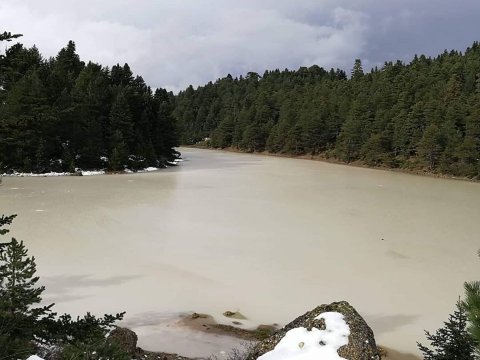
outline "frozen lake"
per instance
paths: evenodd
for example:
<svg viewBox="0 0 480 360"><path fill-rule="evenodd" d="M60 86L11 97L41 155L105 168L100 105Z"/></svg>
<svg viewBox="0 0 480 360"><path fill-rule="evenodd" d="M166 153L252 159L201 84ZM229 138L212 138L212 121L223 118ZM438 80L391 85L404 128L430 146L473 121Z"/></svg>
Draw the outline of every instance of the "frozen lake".
<svg viewBox="0 0 480 360"><path fill-rule="evenodd" d="M153 173L81 177L37 178L4 178L0 191L0 213L18 213L10 234L24 241L37 261L39 275L47 288L43 298L56 303L56 311L79 314L89 311L100 314L127 311L126 323L139 333L141 346L149 349L201 356L233 346L233 339L202 334L176 325L179 314L193 311L211 314L221 320L224 310L238 310L248 317L247 325L278 323L283 324L322 303L343 300L351 302L373 328L378 344L406 352L416 353L416 341L424 341L423 329L436 330L454 309L458 297L463 295L463 281L479 279L480 262L476 254L480 244L480 184L417 176L303 160L182 148L184 161L180 166Z"/></svg>

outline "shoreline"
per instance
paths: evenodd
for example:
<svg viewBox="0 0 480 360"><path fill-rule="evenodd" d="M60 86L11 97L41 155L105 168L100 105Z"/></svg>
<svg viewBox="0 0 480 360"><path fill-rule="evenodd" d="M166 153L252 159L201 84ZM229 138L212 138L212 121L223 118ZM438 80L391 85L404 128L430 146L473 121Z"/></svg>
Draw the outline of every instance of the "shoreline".
<svg viewBox="0 0 480 360"><path fill-rule="evenodd" d="M178 166L178 163L183 161L184 159L178 158L162 167L149 167L135 171L131 170L127 168L121 171L111 171L103 169L84 170L80 170L73 172L58 172L36 173L21 173L17 172L9 173L4 173L0 174L0 185L2 176L6 178L25 177L75 177L86 176L109 175L122 175L127 174L146 173L159 171L167 168L172 167Z"/></svg>
<svg viewBox="0 0 480 360"><path fill-rule="evenodd" d="M180 317L176 322L180 334L185 329L200 334L234 338L240 341L239 346L222 353L226 356L236 349L240 351L249 344L253 344L259 341L266 339L282 328L276 324L272 325L260 325L253 329L246 329L232 325L228 325L220 323L211 315L207 314L193 312ZM387 347L377 344L382 355L382 359L389 360L421 360L420 356L410 353L400 351L402 350ZM188 356L160 351L153 351L145 350L145 352L154 355L159 355L166 356L167 360L176 359L188 360L201 359L209 359L202 356ZM260 332L263 328L266 332Z"/></svg>
<svg viewBox="0 0 480 360"><path fill-rule="evenodd" d="M446 174L429 172L420 170L411 170L403 168L395 168L380 166L370 166L360 161L351 162L351 163L344 162L335 158L327 158L321 154L317 155L310 155L306 154L302 155L295 155L283 153L274 153L266 151L260 152L257 151L251 152L244 151L237 148L230 147L224 148L214 148L196 145L182 145L177 148L186 148L208 150L219 151L229 153L246 154L273 157L295 159L315 161L331 164L347 166L357 168L380 170L411 175L448 180L463 181L473 183L480 183L480 179L469 178Z"/></svg>

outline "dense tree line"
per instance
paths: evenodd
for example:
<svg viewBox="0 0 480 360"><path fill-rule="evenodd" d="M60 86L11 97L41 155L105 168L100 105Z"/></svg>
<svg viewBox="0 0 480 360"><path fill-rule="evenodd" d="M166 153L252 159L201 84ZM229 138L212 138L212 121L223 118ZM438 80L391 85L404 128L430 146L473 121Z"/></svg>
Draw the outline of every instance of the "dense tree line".
<svg viewBox="0 0 480 360"><path fill-rule="evenodd" d="M77 55L74 42L70 41L54 58L44 59L36 47L26 48L20 44L11 45L0 58L0 172L16 171L25 172L72 171L76 168L87 169L107 168L111 170L123 170L125 165L134 170L150 166L161 166L176 156L173 148L177 142L172 111L174 107L174 95L163 89L151 90L140 76L134 77L128 65L121 66L117 64L110 69L91 62L84 64ZM4 33L0 40L10 40L18 35Z"/></svg>
<svg viewBox="0 0 480 360"><path fill-rule="evenodd" d="M364 72L360 60L356 60L349 77L343 70L325 70L317 66L303 67L295 71L266 71L262 76L254 72L238 78L229 76L195 89L191 86L177 96L175 114L180 130L182 144L193 144L208 138L211 147L232 147L247 151L265 151L295 155L308 154L333 157L346 162L360 161L372 166L401 167L478 178L480 174L480 44L476 42L464 52L447 51L436 57L417 56L408 64L399 61L385 63L383 67Z"/></svg>

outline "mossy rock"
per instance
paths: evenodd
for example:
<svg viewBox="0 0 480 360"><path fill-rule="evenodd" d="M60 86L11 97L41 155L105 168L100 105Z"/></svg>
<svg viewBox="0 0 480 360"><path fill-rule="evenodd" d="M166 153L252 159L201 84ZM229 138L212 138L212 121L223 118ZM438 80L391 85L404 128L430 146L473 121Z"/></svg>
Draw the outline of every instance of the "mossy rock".
<svg viewBox="0 0 480 360"><path fill-rule="evenodd" d="M338 354L342 357L348 360L380 360L381 356L377 348L373 332L366 322L348 302L344 301L321 305L294 320L268 338L258 343L249 353L246 360L255 360L260 356L273 350L277 344L281 341L287 332L294 328L303 327L309 330L316 328L321 330L325 330L325 323L323 319L315 319L321 314L327 312L337 312L342 314L350 330L349 341L347 345L343 346L338 350Z"/></svg>
<svg viewBox="0 0 480 360"><path fill-rule="evenodd" d="M237 311L235 312L229 311L225 311L223 314L224 317L240 320L245 320L247 319L244 315Z"/></svg>

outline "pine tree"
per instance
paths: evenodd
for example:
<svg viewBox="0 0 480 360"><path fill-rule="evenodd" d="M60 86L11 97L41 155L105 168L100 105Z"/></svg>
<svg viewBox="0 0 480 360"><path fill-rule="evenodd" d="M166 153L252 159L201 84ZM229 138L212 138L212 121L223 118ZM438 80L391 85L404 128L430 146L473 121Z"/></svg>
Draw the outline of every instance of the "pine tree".
<svg viewBox="0 0 480 360"><path fill-rule="evenodd" d="M441 154L443 146L442 145L443 140L441 132L439 128L436 125L432 124L427 127L421 140L418 145L418 154L428 168L432 170L436 167L439 161Z"/></svg>
<svg viewBox="0 0 480 360"><path fill-rule="evenodd" d="M6 215L1 215L0 218L0 236L3 235L7 234L9 231L9 229L5 229L4 227L10 225L15 217L16 217L16 215L4 216ZM9 242L4 243L0 242L0 255L3 250L4 247L9 245L11 243Z"/></svg>
<svg viewBox="0 0 480 360"><path fill-rule="evenodd" d="M13 215L7 216L4 215L0 216L0 235L4 235L8 233L10 231L7 229L2 229L2 228L11 224L16 216L17 215Z"/></svg>
<svg viewBox="0 0 480 360"><path fill-rule="evenodd" d="M133 121L132 116L125 94L123 90L121 90L115 99L113 104L109 115L110 123L112 134L118 131L120 132L124 140L132 142L134 140ZM114 142L114 139L111 140Z"/></svg>
<svg viewBox="0 0 480 360"><path fill-rule="evenodd" d="M456 311L449 316L448 322L444 322L444 327L436 331L434 335L425 330L426 338L431 342L432 349L425 346L420 343L416 343L423 354L425 360L474 360L475 344L474 340L467 331L467 324L468 320L466 311L459 301Z"/></svg>
<svg viewBox="0 0 480 360"><path fill-rule="evenodd" d="M41 302L41 295L45 288L35 286L39 279L35 275L36 269L35 258L27 256L27 250L22 242L18 242L14 237L0 255L0 358L25 358L32 353L35 341L40 341L45 338L45 322L52 319L53 314L50 309L53 305L38 307L33 306Z"/></svg>
<svg viewBox="0 0 480 360"><path fill-rule="evenodd" d="M113 134L111 142L112 150L109 159L109 169L115 171L124 170L124 166L127 161L127 152L125 143L121 132L118 130Z"/></svg>
<svg viewBox="0 0 480 360"><path fill-rule="evenodd" d="M39 279L36 275L36 266L34 257L28 257L28 252L23 243L13 238L10 243L4 243L0 250L0 359L25 359L36 352L38 345L52 345L56 352L55 358L68 360L75 359L88 359L92 360L109 359L126 360L131 358L115 343L106 338L109 332L115 327L114 323L123 319L124 313L113 315L106 314L102 317L97 317L89 313L74 320L67 314L62 315L57 319L51 309L52 305L40 307L35 307L41 300L41 295L45 288L36 286ZM10 225L16 215L8 216L1 215L0 220L0 235L5 235L9 231L4 226ZM59 355L58 349L63 349ZM49 358L48 352L45 358Z"/></svg>
<svg viewBox="0 0 480 360"><path fill-rule="evenodd" d="M355 59L354 65L352 71L351 70L351 75L352 79L357 80L363 77L364 75L364 73L361 61L360 59Z"/></svg>
<svg viewBox="0 0 480 360"><path fill-rule="evenodd" d="M465 300L462 304L466 311L470 325L468 329L472 337L476 343L476 348L477 354L480 358L480 281L473 281L471 282L467 282L464 284L466 296ZM480 257L480 250L479 255Z"/></svg>
<svg viewBox="0 0 480 360"><path fill-rule="evenodd" d="M120 348L116 342L107 339L108 334L115 328L114 322L118 321L123 319L124 313L113 315L106 314L104 317L97 317L89 313L84 316L73 320L71 316L67 314L60 316L57 323L59 332L58 343L62 344L63 350L59 358L62 360L83 359L94 360L108 359L117 360L127 360L132 358Z"/></svg>

